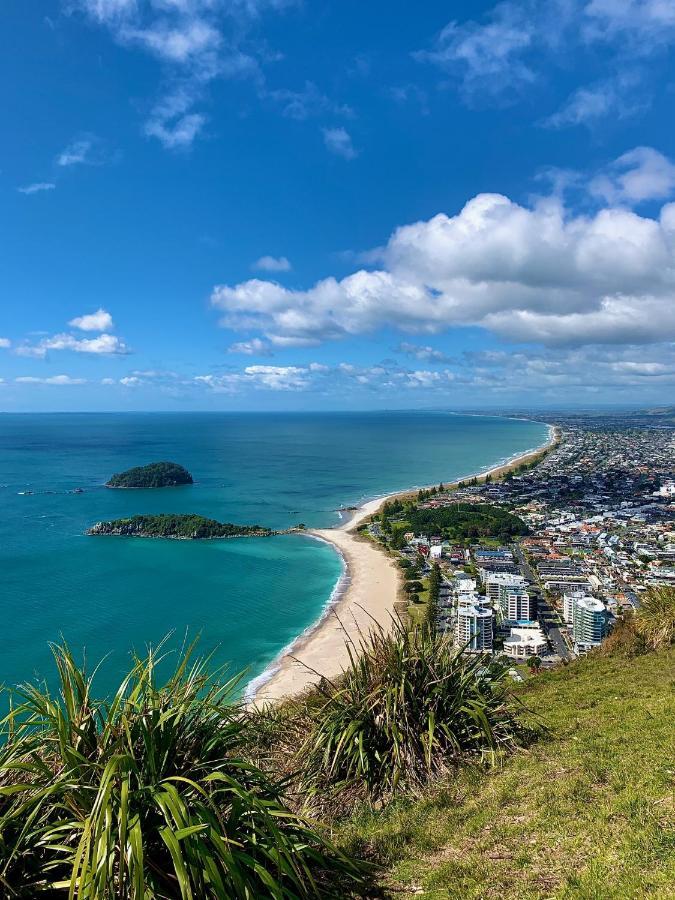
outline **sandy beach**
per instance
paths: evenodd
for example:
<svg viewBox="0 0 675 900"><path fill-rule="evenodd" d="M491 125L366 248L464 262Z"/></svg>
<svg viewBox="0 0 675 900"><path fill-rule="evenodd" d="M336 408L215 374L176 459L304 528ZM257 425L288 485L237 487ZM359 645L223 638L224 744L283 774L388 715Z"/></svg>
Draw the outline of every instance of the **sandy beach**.
<svg viewBox="0 0 675 900"><path fill-rule="evenodd" d="M346 568L346 581L343 592L328 609L313 629L298 639L286 654L281 656L256 684L251 701L257 704L275 701L301 693L321 677L332 678L340 674L348 662L347 641L358 645L361 634L366 634L375 622L387 628L391 622L402 581L401 571L390 556L373 542L357 534L356 529L361 522L377 512L384 502L393 498L414 495L418 488L391 494L366 502L348 520L334 528L310 530L308 534L332 544L343 557ZM530 462L544 450L553 446L560 438L558 431L551 427L547 443L478 475L481 480L487 476L500 477L524 462ZM448 488L457 487L457 481L446 484Z"/></svg>

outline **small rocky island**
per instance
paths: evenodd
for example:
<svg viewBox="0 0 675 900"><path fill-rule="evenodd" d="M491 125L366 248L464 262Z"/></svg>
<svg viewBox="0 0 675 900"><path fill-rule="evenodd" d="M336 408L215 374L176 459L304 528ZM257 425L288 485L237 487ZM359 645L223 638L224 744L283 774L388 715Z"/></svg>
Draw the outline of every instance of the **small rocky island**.
<svg viewBox="0 0 675 900"><path fill-rule="evenodd" d="M87 535L108 535L198 540L240 537L270 537L278 532L256 525L240 525L229 523L223 523L197 515L185 514L158 514L156 515L137 515L132 517L97 523L87 530Z"/></svg>
<svg viewBox="0 0 675 900"><path fill-rule="evenodd" d="M142 466L138 466L112 476L105 486L109 488L127 489L134 488L138 489L170 487L193 484L193 478L189 471L179 464L168 462L157 462Z"/></svg>

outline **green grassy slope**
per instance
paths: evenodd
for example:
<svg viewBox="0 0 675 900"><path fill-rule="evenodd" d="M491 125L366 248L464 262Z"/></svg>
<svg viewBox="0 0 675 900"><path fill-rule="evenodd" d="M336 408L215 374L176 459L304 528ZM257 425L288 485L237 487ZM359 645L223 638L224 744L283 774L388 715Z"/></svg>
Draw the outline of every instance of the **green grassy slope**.
<svg viewBox="0 0 675 900"><path fill-rule="evenodd" d="M376 858L385 867L381 882L385 896L444 898L590 898L675 898L675 650L630 659L595 655L558 671L536 677L521 688L522 700L549 726L550 734L491 774L465 772L422 800L400 801L382 812L363 814L342 831L343 844Z"/></svg>

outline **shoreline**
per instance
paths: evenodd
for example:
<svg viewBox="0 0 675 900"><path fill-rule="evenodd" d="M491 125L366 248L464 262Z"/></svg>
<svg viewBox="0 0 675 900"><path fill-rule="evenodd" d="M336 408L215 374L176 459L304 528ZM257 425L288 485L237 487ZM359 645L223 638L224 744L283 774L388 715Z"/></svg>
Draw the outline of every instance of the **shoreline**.
<svg viewBox="0 0 675 900"><path fill-rule="evenodd" d="M307 536L331 544L342 559L343 571L320 617L291 642L261 674L250 681L246 688L245 699L248 704L272 703L302 693L322 677L329 679L338 676L349 662L348 644L358 647L360 640L367 635L374 623L387 627L395 613L395 606L403 583L402 572L380 546L357 535L356 529L367 518L377 513L386 501L414 496L420 488L416 487L383 495L364 502L351 515L334 527L306 530ZM459 482L475 478L483 481L487 476L500 477L557 445L561 437L560 429L548 424L549 433L545 444L522 452L484 471L464 476L446 484L447 489L456 488ZM339 510L343 514L350 510Z"/></svg>

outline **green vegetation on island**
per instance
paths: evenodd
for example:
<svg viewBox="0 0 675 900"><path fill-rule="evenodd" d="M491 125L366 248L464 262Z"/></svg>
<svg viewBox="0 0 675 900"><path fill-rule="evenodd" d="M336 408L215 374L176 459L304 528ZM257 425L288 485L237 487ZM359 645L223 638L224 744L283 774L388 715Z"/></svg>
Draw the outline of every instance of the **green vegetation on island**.
<svg viewBox="0 0 675 900"><path fill-rule="evenodd" d="M114 474L105 485L110 488L156 488L169 487L194 484L192 476L182 465L170 462L157 462L142 466L134 467L121 473Z"/></svg>
<svg viewBox="0 0 675 900"><path fill-rule="evenodd" d="M192 514L157 514L155 515L136 515L132 517L97 523L87 530L87 535L106 535L167 538L191 540L242 537L266 537L275 534L273 530L257 525L241 525L229 523L222 523L215 520Z"/></svg>

